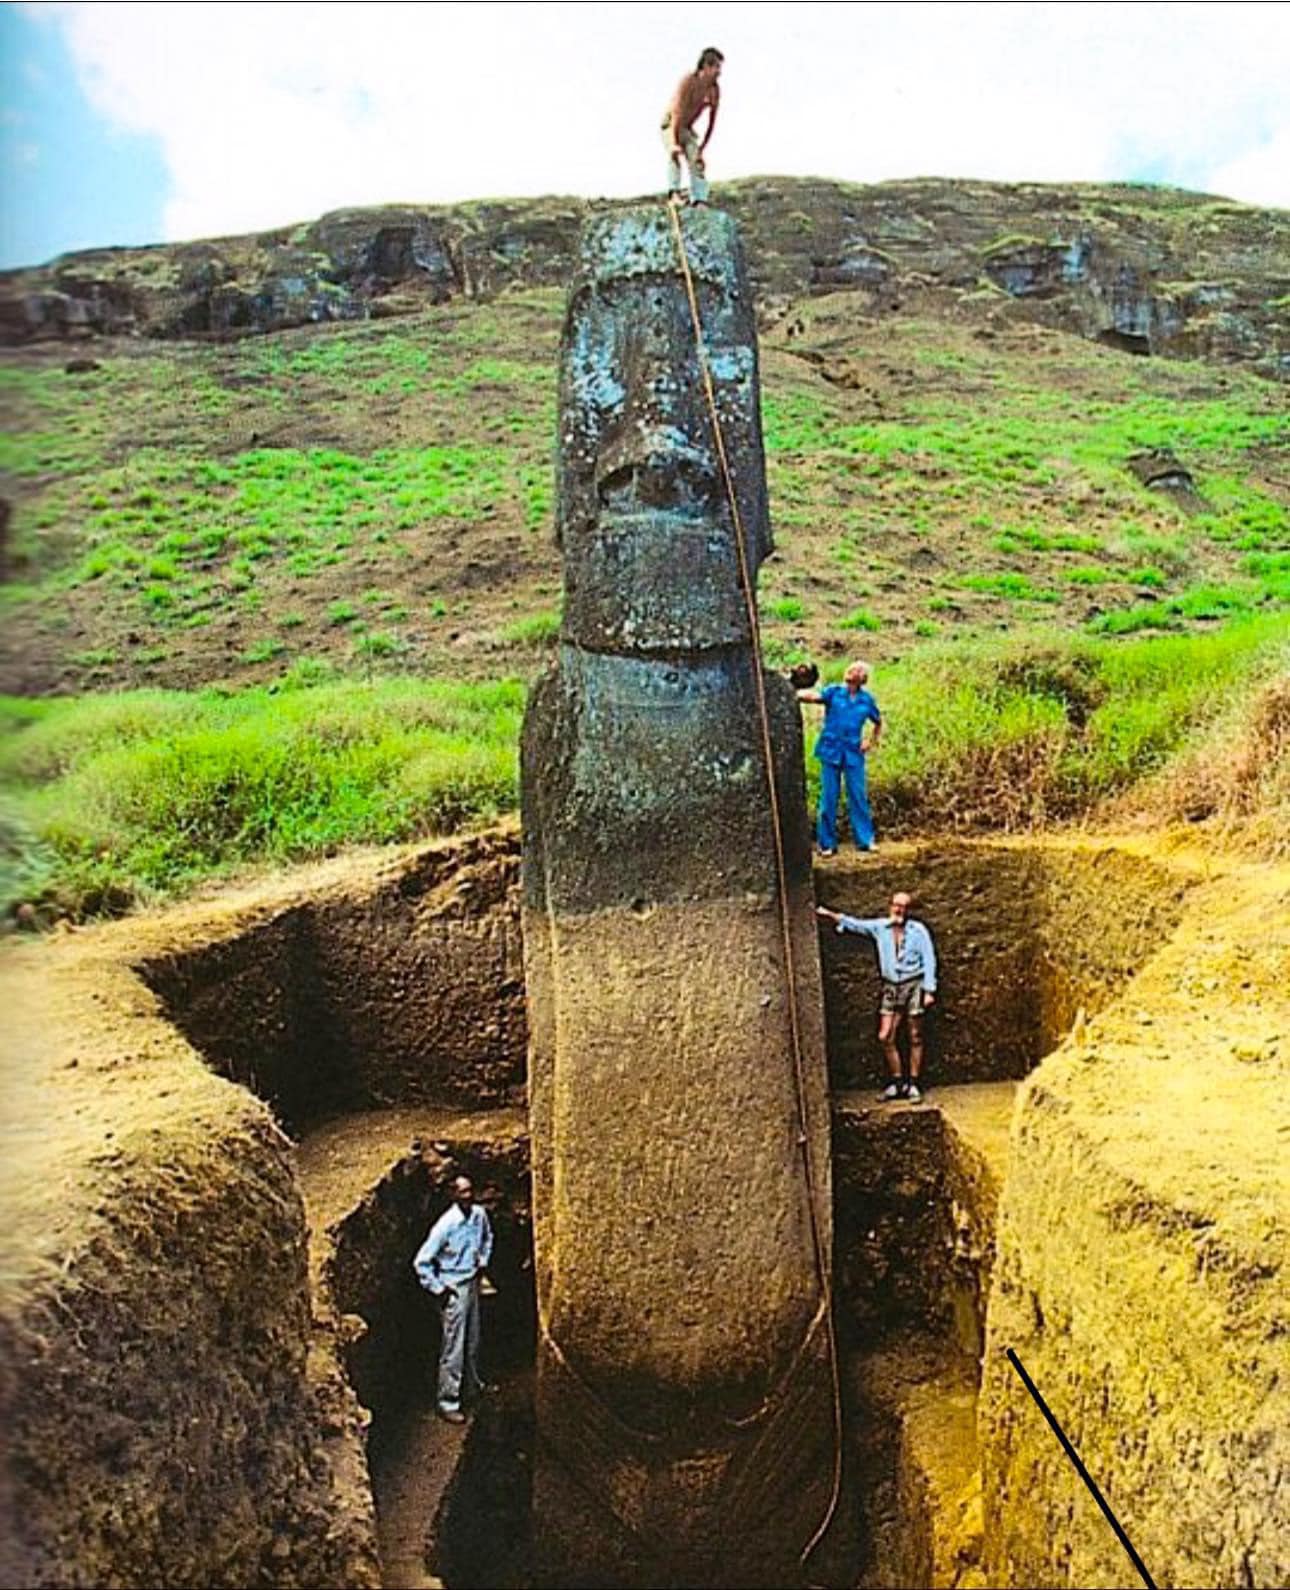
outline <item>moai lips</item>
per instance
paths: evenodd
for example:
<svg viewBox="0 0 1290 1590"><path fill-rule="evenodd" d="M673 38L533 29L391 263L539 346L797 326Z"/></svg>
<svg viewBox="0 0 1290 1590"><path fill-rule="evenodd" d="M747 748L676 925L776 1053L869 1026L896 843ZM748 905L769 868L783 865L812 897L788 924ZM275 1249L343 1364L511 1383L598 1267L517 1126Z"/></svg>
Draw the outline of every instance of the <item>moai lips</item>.
<svg viewBox="0 0 1290 1590"><path fill-rule="evenodd" d="M748 616L739 580L736 529L718 459L676 245L661 205L610 212L586 227L563 339L558 489L566 612L557 663L533 691L523 733L524 905L539 1313L535 1557L547 1583L788 1585L829 1501L835 1440L826 1283L831 1227L823 1019L797 704L785 681L767 678L774 772L783 821L802 1071L800 1087L793 1052L779 885ZM734 222L710 210L684 221L750 572L770 550L752 306ZM803 1119L815 1173L809 1184L802 1149Z"/></svg>

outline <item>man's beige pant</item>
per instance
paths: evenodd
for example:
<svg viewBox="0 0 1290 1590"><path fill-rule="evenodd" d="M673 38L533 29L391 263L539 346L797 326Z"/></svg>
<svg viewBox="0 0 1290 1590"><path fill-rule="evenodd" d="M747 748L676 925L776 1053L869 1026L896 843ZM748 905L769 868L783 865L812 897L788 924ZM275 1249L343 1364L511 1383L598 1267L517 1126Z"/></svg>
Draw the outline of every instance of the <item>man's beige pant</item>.
<svg viewBox="0 0 1290 1590"><path fill-rule="evenodd" d="M709 189L705 174L705 166L696 135L690 128L682 132L680 142L690 174L690 197L694 202L707 202L709 195ZM675 193L681 191L681 162L672 152L671 122L669 118L661 127L661 137L668 155L668 193Z"/></svg>

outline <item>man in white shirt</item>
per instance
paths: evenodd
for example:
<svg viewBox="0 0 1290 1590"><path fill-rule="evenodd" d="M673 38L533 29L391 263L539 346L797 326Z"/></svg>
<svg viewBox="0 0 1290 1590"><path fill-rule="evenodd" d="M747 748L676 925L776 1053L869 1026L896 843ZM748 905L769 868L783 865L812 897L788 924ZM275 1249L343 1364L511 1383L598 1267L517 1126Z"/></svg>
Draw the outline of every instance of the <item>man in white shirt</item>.
<svg viewBox="0 0 1290 1590"><path fill-rule="evenodd" d="M889 1101L904 1097L916 1103L922 1096L919 1084L924 1053L923 1012L935 1002L937 970L933 939L925 924L908 916L914 900L911 895L899 891L891 897L888 917L860 919L817 907L818 916L835 922L836 932L853 932L869 937L877 945L882 983L878 1035L887 1062L888 1082L881 1096ZM909 1018L910 1050L908 1083L902 1081L902 1066L897 1041L900 1024L905 1015Z"/></svg>
<svg viewBox="0 0 1290 1590"><path fill-rule="evenodd" d="M461 1174L453 1180L453 1203L436 1222L415 1257L414 1266L420 1284L442 1301L442 1340L438 1381L437 1405L441 1417L453 1424L465 1423L461 1398L473 1399L484 1389L478 1368L480 1329L480 1279L491 1258L493 1235L487 1213L474 1204L471 1178Z"/></svg>

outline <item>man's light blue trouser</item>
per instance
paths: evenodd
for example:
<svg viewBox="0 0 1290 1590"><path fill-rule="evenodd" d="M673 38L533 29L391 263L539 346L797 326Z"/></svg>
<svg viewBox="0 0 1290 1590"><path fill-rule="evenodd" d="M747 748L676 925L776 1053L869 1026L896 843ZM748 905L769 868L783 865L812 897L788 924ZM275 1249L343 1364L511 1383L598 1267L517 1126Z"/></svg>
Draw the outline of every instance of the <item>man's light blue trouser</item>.
<svg viewBox="0 0 1290 1590"><path fill-rule="evenodd" d="M478 1368L480 1330L479 1281L477 1277L462 1283L451 1283L455 1294L442 1308L442 1339L438 1383L438 1407L445 1412L460 1410L463 1389L468 1396L477 1395L483 1387Z"/></svg>
<svg viewBox="0 0 1290 1590"><path fill-rule="evenodd" d="M856 758L849 758L843 767L825 762L820 763L820 799L817 829L818 844L821 850L831 851L838 849L837 816L840 787L845 777L848 816L856 844L862 849L870 849L874 843L874 830L868 798L865 759L863 755Z"/></svg>

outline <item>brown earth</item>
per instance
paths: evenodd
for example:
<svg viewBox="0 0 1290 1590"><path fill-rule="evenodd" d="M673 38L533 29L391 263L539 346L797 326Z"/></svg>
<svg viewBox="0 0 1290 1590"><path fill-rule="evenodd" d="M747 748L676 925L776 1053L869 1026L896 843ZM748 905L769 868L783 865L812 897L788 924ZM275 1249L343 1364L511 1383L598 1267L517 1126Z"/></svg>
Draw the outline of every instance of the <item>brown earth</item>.
<svg viewBox="0 0 1290 1590"><path fill-rule="evenodd" d="M352 1376L379 1410L412 1393L390 1363L427 1367L426 1341L405 1259L458 1159L494 1186L521 1294L526 1211L520 1117L467 1117L452 1055L428 1047L403 1081L422 1096L377 1114L359 1044L339 1070L307 1041L307 1004L281 1035L266 1082L309 1128L298 1152L252 1093L211 1071L243 1067L254 1034L271 981L235 940L282 948L304 914L361 944L384 917L423 984L476 967L477 1021L496 1009L507 958L444 952L447 922L473 947L506 930L505 890L483 891L482 922L458 918L451 846L328 864L166 913L2 949L0 975L13 1034L6 1066L4 1282L0 1374L8 1439L4 1570L9 1583L376 1584L378 1535L367 1477L371 1433ZM1022 1085L993 1270L991 1235L1003 1106L934 1086L936 1105L885 1111L845 1101L836 1122L842 1293L859 1344L893 1352L911 1331L938 1339L926 1374L908 1357L860 1375L887 1384L900 1457L893 1516L949 1516L908 1547L939 1583L979 1584L973 1556L983 1540L991 1583L1124 1583L1122 1561L1000 1357L1013 1344L1112 1496L1159 1583L1279 1583L1286 1562L1277 1454L1283 1441L1284 1071L1290 876L1282 869L1092 837L908 853L910 870L969 886L973 850L985 893L997 873L1006 903L1033 897L1009 862L1040 857L1055 912L1041 957L1062 969L1061 998L1032 1006L1036 1033L1073 1012L1071 1035ZM988 1289L980 1499L973 1501L968 1448L936 1470L925 1455L948 1410L965 1408ZM465 1039L460 1062L490 1103L507 1073L502 1031ZM498 877L514 864L514 835L472 840L458 852L465 878ZM819 875L823 897L866 905L865 862ZM948 969L992 916L936 921ZM359 1110L357 1121L311 1115L310 1075L318 1051L346 1087L318 1089L319 1112ZM284 977L317 977L308 954L276 961ZM856 1027L870 1023L872 987L857 980ZM524 1319L493 1333L523 1352ZM228 1019L214 1020L211 990L222 975ZM881 891L906 861L885 855ZM338 1025L319 1001L319 1030Z"/></svg>
<svg viewBox="0 0 1290 1590"><path fill-rule="evenodd" d="M1011 1168L1002 1198L995 1285L991 1297L980 1423L990 1583L1120 1586L1133 1574L1127 1558L1058 1448L1004 1354L1013 1349L1086 1463L1157 1584L1276 1586L1290 1579L1290 1379L1287 1375L1288 1137L1286 1071L1290 1050L1290 868L1234 867L1206 858L1215 875L1195 887L1181 927L1144 966L1128 994L1076 1029L1022 1087L1013 1129Z"/></svg>

